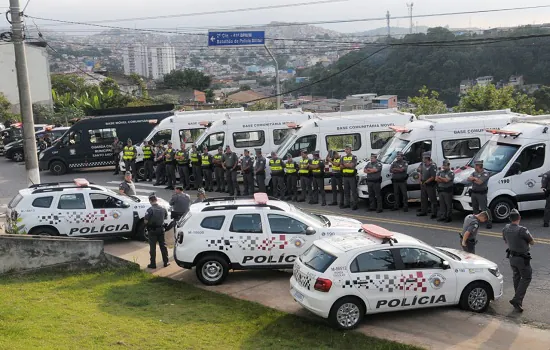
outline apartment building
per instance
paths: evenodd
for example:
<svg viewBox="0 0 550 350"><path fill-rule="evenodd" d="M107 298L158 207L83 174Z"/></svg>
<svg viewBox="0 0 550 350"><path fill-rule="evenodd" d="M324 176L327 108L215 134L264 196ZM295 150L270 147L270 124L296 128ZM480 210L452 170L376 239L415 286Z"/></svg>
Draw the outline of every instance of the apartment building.
<svg viewBox="0 0 550 350"><path fill-rule="evenodd" d="M175 48L165 43L164 45L156 47L149 47L144 45L138 44L124 48L123 53L124 73L127 75L134 73L144 77L150 78L155 80L164 78L162 77L167 74L176 69L175 52Z"/></svg>

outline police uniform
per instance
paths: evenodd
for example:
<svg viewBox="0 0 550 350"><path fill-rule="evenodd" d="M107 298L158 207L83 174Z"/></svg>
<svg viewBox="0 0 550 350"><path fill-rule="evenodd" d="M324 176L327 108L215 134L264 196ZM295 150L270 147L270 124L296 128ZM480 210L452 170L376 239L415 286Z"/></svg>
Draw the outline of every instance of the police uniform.
<svg viewBox="0 0 550 350"><path fill-rule="evenodd" d="M170 200L169 203L172 207L171 218L174 220L171 227L174 227L176 222L183 216L185 216L189 210L189 207L191 203L191 200L189 195L185 193L175 193ZM178 187L182 190L184 188Z"/></svg>
<svg viewBox="0 0 550 350"><path fill-rule="evenodd" d="M37 147L39 151L42 151L49 147L48 146L46 142L43 139L38 141L38 147Z"/></svg>
<svg viewBox="0 0 550 350"><path fill-rule="evenodd" d="M242 161L241 166L243 177L243 192L244 196L253 195L254 193L254 162L252 157L248 154L243 157ZM247 150L245 150L245 154L250 152Z"/></svg>
<svg viewBox="0 0 550 350"><path fill-rule="evenodd" d="M241 195L237 180L237 171L238 157L236 153L232 152L228 153L226 152L222 158L223 165L225 169L226 175L226 182L228 187L229 195L233 196L235 195L240 196Z"/></svg>
<svg viewBox="0 0 550 350"><path fill-rule="evenodd" d="M154 186L158 186L166 183L166 166L164 160L164 148L161 146L157 146L156 155L155 153L156 175L156 181L154 185Z"/></svg>
<svg viewBox="0 0 550 350"><path fill-rule="evenodd" d="M408 193L407 189L408 169L408 162L403 158L403 152L397 152L397 156L402 158L394 160L390 166L390 170L394 194L395 201L394 206L394 210L398 210L400 205L400 198L402 198L404 212L408 212Z"/></svg>
<svg viewBox="0 0 550 350"><path fill-rule="evenodd" d="M300 160L298 173L300 181L301 192L301 196L298 202L305 202L307 198L311 198L311 171L309 167L311 161L307 155L307 150L302 150L302 157ZM305 154L305 159L304 157Z"/></svg>
<svg viewBox="0 0 550 350"><path fill-rule="evenodd" d="M195 145L193 145L193 147L189 154L192 169L192 173L194 182L194 189L197 190L202 187L202 180L201 161L200 154L197 149Z"/></svg>
<svg viewBox="0 0 550 350"><path fill-rule="evenodd" d="M454 177L455 175L453 171L449 169L442 168L439 172L438 170L436 177L445 178L449 180L449 182L438 182L437 187L439 198L439 217L438 221L443 221L450 222L452 219L452 214L453 208L452 206L453 188ZM443 167L451 165L448 160L443 160Z"/></svg>
<svg viewBox="0 0 550 350"><path fill-rule="evenodd" d="M335 150L334 153L332 158L327 157L327 162L328 160L332 164L331 169L331 183L332 201L329 205L333 206L338 205L338 196L340 202L342 206L344 202L344 195L342 178L341 163L342 158L340 156ZM337 157L333 156L336 155Z"/></svg>
<svg viewBox="0 0 550 350"><path fill-rule="evenodd" d="M284 185L284 167L283 169L284 164L283 160L279 158L274 158L275 154L272 153L272 157L269 161L269 166L271 173L272 189L273 195L279 199L283 199L284 195L285 186Z"/></svg>
<svg viewBox="0 0 550 350"><path fill-rule="evenodd" d="M534 239L526 227L512 223L505 226L503 230L503 238L508 246L508 255L513 274L513 282L515 294L510 303L520 305L521 307L527 290L532 278L532 270L530 262L531 258L530 249L530 243ZM512 209L512 214L520 215L516 209Z"/></svg>
<svg viewBox="0 0 550 350"><path fill-rule="evenodd" d="M480 184L473 183L472 185L471 194L473 214L477 214L482 211L486 211L488 214L487 228L489 229L492 228L492 222L490 212L487 206L487 198L488 188L487 183L490 176L488 172L483 169L481 172L474 171L471 176L477 178L483 182ZM483 167L483 161L476 161L474 165L479 165Z"/></svg>
<svg viewBox="0 0 550 350"><path fill-rule="evenodd" d="M214 173L216 184L216 192L225 192L225 177L224 170L222 164L223 152L223 148L219 146L217 154L213 156L214 169Z"/></svg>
<svg viewBox="0 0 550 350"><path fill-rule="evenodd" d="M426 216L428 211L428 206L430 203L431 207L432 218L437 218L437 205L436 184L435 179L437 168L435 164L430 161L428 165L424 162L419 166L418 170L420 175L421 187L421 211L416 215L421 216ZM431 159L431 152L423 152L423 159L427 158ZM431 181L429 182L426 181L431 179Z"/></svg>
<svg viewBox="0 0 550 350"><path fill-rule="evenodd" d="M166 171L167 187L164 189L173 189L176 184L176 176L175 161L175 157L176 151L172 148L167 148L164 154L164 158L166 167ZM170 142L169 145L171 144Z"/></svg>
<svg viewBox="0 0 550 350"><path fill-rule="evenodd" d="M298 199L297 185L298 173L298 167L292 158L287 156L288 159L285 164L286 182L287 195L286 200L290 200L297 201Z"/></svg>
<svg viewBox="0 0 550 350"><path fill-rule="evenodd" d="M187 190L189 190L191 186L190 180L189 161L189 152L183 149L177 151L175 155L176 159L177 168L180 179L181 185Z"/></svg>
<svg viewBox="0 0 550 350"><path fill-rule="evenodd" d="M477 236L480 223L475 215L471 214L466 216L464 220L462 232L460 235L460 244L463 250L469 253L475 254L475 247L477 243ZM467 241L466 242L466 246L462 246L463 237L466 232L470 233Z"/></svg>
<svg viewBox="0 0 550 350"><path fill-rule="evenodd" d="M201 168L204 179L205 186L205 190L210 192L213 191L212 176L213 178L212 169L213 157L208 153L207 152L202 154L201 159Z"/></svg>
<svg viewBox="0 0 550 350"><path fill-rule="evenodd" d="M119 184L119 190L123 190L125 195L130 196L135 196L136 194L135 186L134 182L128 182L125 180ZM128 172L126 173L129 175L132 173Z"/></svg>
<svg viewBox="0 0 550 350"><path fill-rule="evenodd" d="M125 165L126 171L131 171L133 176L134 181L138 182L137 181L136 166L135 162L137 154L137 152L136 148L132 145L126 145L123 149L123 158Z"/></svg>
<svg viewBox="0 0 550 350"><path fill-rule="evenodd" d="M146 225L148 232L150 251L150 263L149 268L156 268L156 245L158 241L165 268L169 263L168 253L165 241L164 221L167 217L167 210L155 203L147 210L144 218L147 222Z"/></svg>
<svg viewBox="0 0 550 350"><path fill-rule="evenodd" d="M323 160L319 158L319 151L314 151L314 157L311 161L312 186L312 196L310 199L310 204L318 204L319 194L321 197L323 207L326 206L326 197L324 185L324 175L325 165Z"/></svg>
<svg viewBox="0 0 550 350"><path fill-rule="evenodd" d="M260 193L266 193L266 184L265 186L266 174L265 170L266 168L266 159L261 155L262 150L260 148L256 148L258 149L255 149L257 157L256 156L256 161L254 167L254 171L258 187Z"/></svg>
<svg viewBox="0 0 550 350"><path fill-rule="evenodd" d="M377 154L371 154L371 158L375 158L375 161L369 161L364 168L364 170L373 169L377 172L367 173L367 182L369 195L370 211L376 210L378 212L382 212L382 204L381 186L382 178L381 174L382 168L382 164L377 158Z"/></svg>
<svg viewBox="0 0 550 350"><path fill-rule="evenodd" d="M544 217L543 221L544 227L549 227L550 219L550 170L542 175L541 185L545 195L546 205L545 203Z"/></svg>
<svg viewBox="0 0 550 350"><path fill-rule="evenodd" d="M153 149L151 145L149 144L145 144L142 148L143 152L144 166L144 180L151 182L154 174L153 157Z"/></svg>
<svg viewBox="0 0 550 350"><path fill-rule="evenodd" d="M118 175L119 173L120 154L123 150L123 144L121 141L117 140L111 145L111 149L112 151L115 164L115 170L114 175Z"/></svg>
<svg viewBox="0 0 550 350"><path fill-rule="evenodd" d="M343 155L341 164L346 165L350 165L350 167L342 167L342 171L344 192L344 203L339 204L341 208L352 207L355 211L357 208L358 196L357 192L356 171L357 161L357 157L351 153L348 155ZM347 145L346 148L351 148L351 145Z"/></svg>

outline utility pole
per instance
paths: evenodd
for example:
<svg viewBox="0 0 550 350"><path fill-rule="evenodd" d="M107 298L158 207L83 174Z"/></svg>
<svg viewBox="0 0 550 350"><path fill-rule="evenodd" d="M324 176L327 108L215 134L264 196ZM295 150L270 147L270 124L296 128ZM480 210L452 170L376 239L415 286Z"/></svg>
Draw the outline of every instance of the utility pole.
<svg viewBox="0 0 550 350"><path fill-rule="evenodd" d="M391 33L390 20L390 13L388 9L386 16L387 24L387 31L388 41L391 37Z"/></svg>
<svg viewBox="0 0 550 350"><path fill-rule="evenodd" d="M40 183L40 177L38 165L38 160L35 136L31 94L30 89L24 40L24 28L19 0L10 0L10 12L12 28L12 38L14 45L15 59L19 97L20 109L23 125L23 137L27 178L27 183L30 185Z"/></svg>
<svg viewBox="0 0 550 350"><path fill-rule="evenodd" d="M412 1L411 3L407 3L408 10L409 14L410 22L410 34L414 33L413 32L413 8L414 4Z"/></svg>
<svg viewBox="0 0 550 350"><path fill-rule="evenodd" d="M281 100L280 83L279 70L279 66L277 60L267 45L263 45L273 60L275 65L276 73L276 83L277 105L277 109L281 109Z"/></svg>

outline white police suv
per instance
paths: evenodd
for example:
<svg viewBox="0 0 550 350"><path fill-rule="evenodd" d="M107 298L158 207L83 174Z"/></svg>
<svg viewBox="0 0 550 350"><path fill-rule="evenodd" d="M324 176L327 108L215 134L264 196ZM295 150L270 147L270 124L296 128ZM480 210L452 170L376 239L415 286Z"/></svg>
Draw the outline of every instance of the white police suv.
<svg viewBox="0 0 550 350"><path fill-rule="evenodd" d="M84 179L76 179L72 182L47 183L34 185L22 190L10 201L6 213L7 222L6 229L7 233L25 233L33 235L42 235L78 237L128 236L143 240L147 240L147 232L143 219L147 210L150 206L148 198L144 196L125 196L98 185L91 184ZM169 211L171 206L164 200L159 198L158 203ZM169 223L169 215L166 223Z"/></svg>
<svg viewBox="0 0 550 350"><path fill-rule="evenodd" d="M286 202L270 199L264 193L256 193L253 199L216 198L191 205L189 213L178 222L174 252L174 259L180 267L190 269L196 266L196 273L199 280L206 285L221 284L227 276L230 269L291 269L297 256L301 255L318 238L348 233L359 232L361 225L359 221L341 217L309 214Z"/></svg>
<svg viewBox="0 0 550 350"><path fill-rule="evenodd" d="M305 308L318 315L329 320L330 324L339 329L351 329L357 326L366 314L457 304L463 309L475 312L484 312L488 307L491 300L499 299L503 292L503 279L496 264L481 257L453 249L432 247L410 236L390 232L380 227L372 225L363 225L363 232L341 236L335 236L316 241L296 260L290 282L290 292L294 299Z"/></svg>

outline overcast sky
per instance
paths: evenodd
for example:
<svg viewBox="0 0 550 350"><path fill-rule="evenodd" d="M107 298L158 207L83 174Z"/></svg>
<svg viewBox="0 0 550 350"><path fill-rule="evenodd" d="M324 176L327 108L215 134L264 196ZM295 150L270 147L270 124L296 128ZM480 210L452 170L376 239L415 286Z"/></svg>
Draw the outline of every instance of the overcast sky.
<svg viewBox="0 0 550 350"><path fill-rule="evenodd" d="M406 0L371 1L367 0L349 0L334 3L266 10L153 20L105 23L109 25L137 28L179 28L180 32L190 28L204 28L222 26L265 24L272 21L303 22L363 18L384 17L388 9L392 16L407 16ZM315 0L141 0L31 0L26 13L33 16L56 19L86 22L100 20L189 13L307 2ZM449 26L455 28L476 27L487 28L501 26L511 26L550 22L550 8L482 14L461 15L413 19L416 25L423 26ZM548 5L548 1L540 0L464 0L460 1L440 0L414 0L414 15L505 8ZM385 26L385 21L366 21L341 24L322 24L323 27L344 32L362 31ZM392 26L408 26L408 19L397 19L392 22ZM36 21L41 28L54 29L52 22ZM0 0L0 9L3 13L9 4L9 0ZM73 29L82 29L83 27L63 27L69 35ZM0 21L1 26L7 24L2 15ZM20 0L23 5L28 0Z"/></svg>

